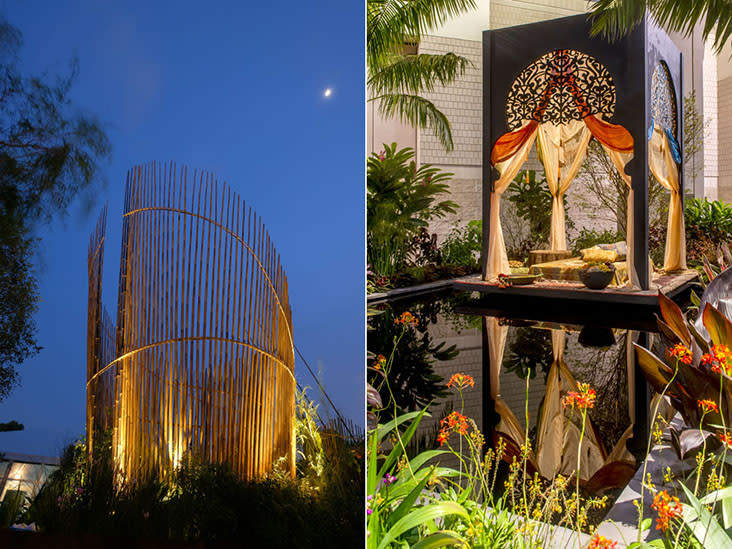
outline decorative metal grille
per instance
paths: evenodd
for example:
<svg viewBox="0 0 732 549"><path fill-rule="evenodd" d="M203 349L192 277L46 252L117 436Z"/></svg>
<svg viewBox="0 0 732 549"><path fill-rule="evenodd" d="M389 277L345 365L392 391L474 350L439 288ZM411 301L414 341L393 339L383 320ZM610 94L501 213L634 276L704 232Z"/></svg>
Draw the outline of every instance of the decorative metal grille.
<svg viewBox="0 0 732 549"><path fill-rule="evenodd" d="M229 188L208 173L179 169L173 164L150 163L128 171L123 219L115 353L110 358L103 334L109 333L111 322L106 325L101 316L101 277L106 211L102 213L90 246L89 263L88 395L87 426L91 452L96 428L112 428L114 460L128 479L171 471L187 454L211 463L228 463L244 479L268 472L278 458L283 458L294 476L295 455L294 438L294 351L287 279L262 220Z"/></svg>
<svg viewBox="0 0 732 549"><path fill-rule="evenodd" d="M551 122L558 125L566 123L570 120L581 120L589 114L603 114L606 119L612 118L616 99L615 87L611 76L602 64L592 57L576 50L560 49L547 53L525 68L514 81L509 91L507 101L507 120L509 130L516 130L527 120L535 120L540 123Z"/></svg>
<svg viewBox="0 0 732 549"><path fill-rule="evenodd" d="M654 124L658 124L662 129L670 129L675 138L677 135L677 117L676 98L673 83L667 66L665 62L661 61L656 67L652 76L651 91L651 107Z"/></svg>

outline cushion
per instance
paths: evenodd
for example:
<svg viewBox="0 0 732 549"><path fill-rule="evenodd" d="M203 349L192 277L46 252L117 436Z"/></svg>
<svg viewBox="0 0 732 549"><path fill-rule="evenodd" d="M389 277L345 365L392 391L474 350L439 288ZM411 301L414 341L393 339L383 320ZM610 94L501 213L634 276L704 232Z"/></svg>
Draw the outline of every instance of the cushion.
<svg viewBox="0 0 732 549"><path fill-rule="evenodd" d="M594 247L592 248L584 249L581 251L583 261L588 262L615 262L617 259L617 251L613 250L604 250L598 247Z"/></svg>
<svg viewBox="0 0 732 549"><path fill-rule="evenodd" d="M600 244L595 247L605 250L615 250L617 253L617 260L620 261L625 260L627 256L627 246L625 241L621 241L611 244Z"/></svg>

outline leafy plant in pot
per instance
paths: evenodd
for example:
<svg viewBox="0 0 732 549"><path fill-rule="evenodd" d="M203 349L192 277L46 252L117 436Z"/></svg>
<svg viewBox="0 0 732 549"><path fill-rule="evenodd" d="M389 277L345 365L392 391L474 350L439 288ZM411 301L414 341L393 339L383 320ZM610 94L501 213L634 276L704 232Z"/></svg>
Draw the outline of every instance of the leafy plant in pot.
<svg viewBox="0 0 732 549"><path fill-rule="evenodd" d="M594 289L605 289L612 280L615 274L615 267L610 263L593 262L591 263L586 263L580 271L580 279L587 288Z"/></svg>

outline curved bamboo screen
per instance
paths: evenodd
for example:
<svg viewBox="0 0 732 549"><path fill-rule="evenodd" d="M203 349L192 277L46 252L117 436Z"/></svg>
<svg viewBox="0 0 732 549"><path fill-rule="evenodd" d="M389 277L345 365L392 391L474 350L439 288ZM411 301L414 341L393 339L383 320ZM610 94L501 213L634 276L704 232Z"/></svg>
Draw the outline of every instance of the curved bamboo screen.
<svg viewBox="0 0 732 549"><path fill-rule="evenodd" d="M87 433L91 452L95 428L112 428L115 462L129 479L172 470L186 454L208 462L230 464L243 479L269 472L277 459L283 456L292 475L295 467L294 424L295 383L292 326L286 276L262 220L225 184L220 184L210 173L178 168L173 164L149 163L128 171L123 218L116 339L112 354L108 338L114 329L101 308L101 278L106 210L101 216L89 248L89 293Z"/></svg>

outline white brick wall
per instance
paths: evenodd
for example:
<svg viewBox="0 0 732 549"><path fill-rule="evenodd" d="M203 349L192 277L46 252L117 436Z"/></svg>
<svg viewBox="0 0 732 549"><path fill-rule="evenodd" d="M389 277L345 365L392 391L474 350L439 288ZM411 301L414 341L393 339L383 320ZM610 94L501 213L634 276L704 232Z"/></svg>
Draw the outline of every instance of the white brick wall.
<svg viewBox="0 0 732 549"><path fill-rule="evenodd" d="M584 13L586 4L585 0L537 0L533 1L513 0L492 0L490 16L491 20L491 29L494 29L517 25L530 23Z"/></svg>
<svg viewBox="0 0 732 549"><path fill-rule="evenodd" d="M442 54L451 52L469 59L471 65L459 81L446 87L437 87L432 94L425 94L426 98L433 102L447 117L450 123L453 136L454 150L448 153L430 130L422 130L419 134L420 162L447 166L468 166L477 167L481 166L482 112L482 47L480 42L432 36L423 38L419 48L420 53L431 54Z"/></svg>
<svg viewBox="0 0 732 549"><path fill-rule="evenodd" d="M709 199L716 199L718 195L718 127L717 104L718 100L717 93L717 59L709 43L705 43L703 65L703 94L702 111L704 119L710 121L704 136L704 195Z"/></svg>
<svg viewBox="0 0 732 549"><path fill-rule="evenodd" d="M719 155L718 162L718 199L728 202L732 202L732 155L724 152L724 147L732 143L732 76L719 80L718 85L718 143L721 145L723 153Z"/></svg>

